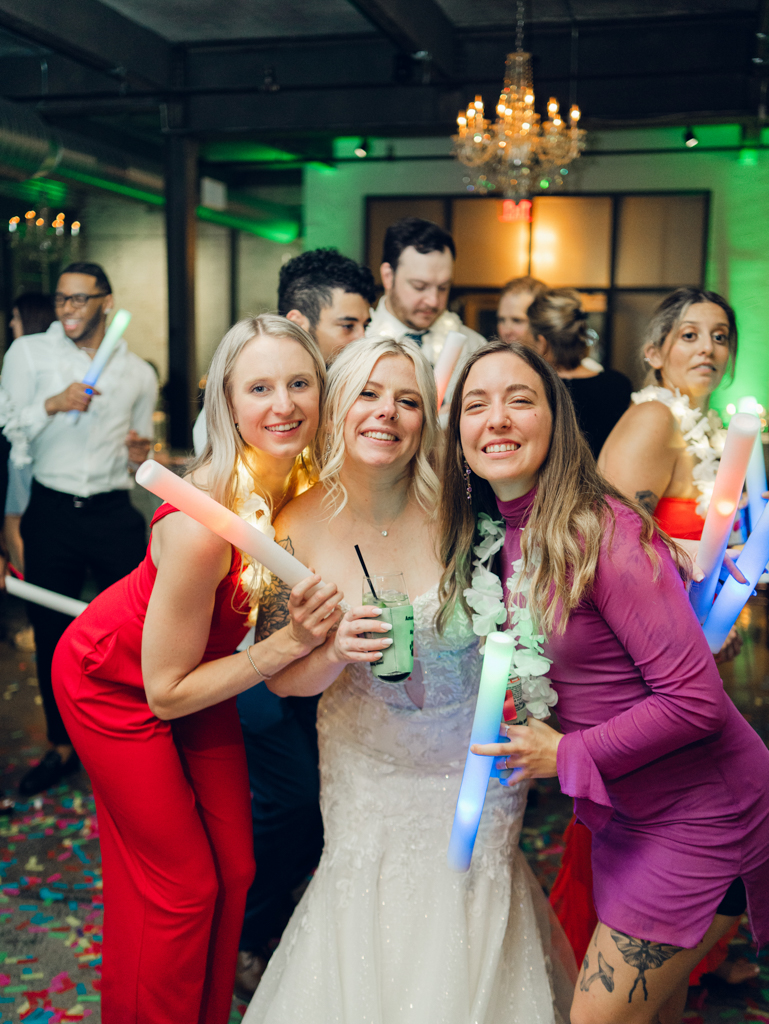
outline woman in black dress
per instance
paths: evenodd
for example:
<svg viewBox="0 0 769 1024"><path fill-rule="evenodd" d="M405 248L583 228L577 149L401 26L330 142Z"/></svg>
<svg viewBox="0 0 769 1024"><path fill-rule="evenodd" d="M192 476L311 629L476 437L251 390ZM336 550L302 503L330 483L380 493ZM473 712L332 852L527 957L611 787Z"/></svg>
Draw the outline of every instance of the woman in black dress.
<svg viewBox="0 0 769 1024"><path fill-rule="evenodd" d="M611 369L597 370L582 363L588 355L591 342L587 322L587 314L582 308L579 294L571 289L550 289L541 293L529 307L527 313L534 342L532 346L552 365L570 393L580 426L596 459L608 435L629 406L632 387L630 380L623 374Z"/></svg>

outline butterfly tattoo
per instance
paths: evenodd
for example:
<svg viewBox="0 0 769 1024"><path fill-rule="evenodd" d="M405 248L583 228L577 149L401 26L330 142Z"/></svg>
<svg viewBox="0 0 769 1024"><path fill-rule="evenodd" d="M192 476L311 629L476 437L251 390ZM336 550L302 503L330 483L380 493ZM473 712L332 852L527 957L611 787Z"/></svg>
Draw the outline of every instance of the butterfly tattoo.
<svg viewBox="0 0 769 1024"><path fill-rule="evenodd" d="M620 933L610 930L611 936L627 964L637 970L638 974L629 993L628 1002L632 1002L632 998L639 981L642 985L645 1001L649 1001L646 980L646 972L652 969L660 967L683 947L673 945L656 943L648 940L635 939Z"/></svg>

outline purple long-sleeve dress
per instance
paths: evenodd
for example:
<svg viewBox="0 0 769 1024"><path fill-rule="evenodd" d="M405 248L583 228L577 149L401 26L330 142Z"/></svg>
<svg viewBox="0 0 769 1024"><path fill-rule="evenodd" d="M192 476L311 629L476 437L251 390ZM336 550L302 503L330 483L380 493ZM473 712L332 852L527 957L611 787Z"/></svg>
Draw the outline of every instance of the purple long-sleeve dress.
<svg viewBox="0 0 769 1024"><path fill-rule="evenodd" d="M661 562L659 578L639 543L640 517L610 498L617 526L607 522L593 589L570 616L564 634L550 636L545 652L553 663L548 676L558 694L557 714L565 736L558 749L557 765L562 791L575 798L575 814L593 831L594 902L601 922L630 936L692 948L702 939L728 886L737 876L744 880L753 935L760 946L769 940L769 751L728 698L669 551L658 538L653 542ZM509 578L511 563L520 557L520 537L533 503L534 491L517 500L497 503L507 527L503 553L503 582Z"/></svg>

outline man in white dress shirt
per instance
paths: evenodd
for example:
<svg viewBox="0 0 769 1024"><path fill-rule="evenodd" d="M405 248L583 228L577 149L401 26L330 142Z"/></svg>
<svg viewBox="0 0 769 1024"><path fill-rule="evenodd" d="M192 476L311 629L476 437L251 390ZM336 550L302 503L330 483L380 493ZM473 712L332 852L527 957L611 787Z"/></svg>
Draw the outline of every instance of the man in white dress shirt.
<svg viewBox="0 0 769 1024"><path fill-rule="evenodd" d="M154 370L121 342L99 377L98 387L89 388L81 382L105 334L107 312L113 308L112 288L101 266L75 262L60 275L54 298L57 318L45 333L25 336L12 344L4 359L1 385L16 410L11 434L16 446L27 447L33 474L31 500L20 525L25 551L25 577L28 582L77 598L89 570L101 591L134 569L142 559L146 548L144 519L130 503L128 491L133 485L130 469L146 457L152 435L152 418L157 398L157 381ZM45 790L80 767L57 708L51 685L51 663L57 642L72 619L32 603L28 608L35 634L38 676L51 748L41 762L23 777L18 790L26 797ZM68 414L73 411L81 413L75 424Z"/></svg>
<svg viewBox="0 0 769 1024"><path fill-rule="evenodd" d="M459 332L465 336L466 341L445 396L445 403L450 401L455 380L465 359L485 343L486 339L463 324L457 315L447 310L456 252L452 236L434 223L410 216L392 225L386 231L380 273L385 293L372 315L372 320L366 332L367 337L411 338L421 346L431 365L435 366L449 332Z"/></svg>

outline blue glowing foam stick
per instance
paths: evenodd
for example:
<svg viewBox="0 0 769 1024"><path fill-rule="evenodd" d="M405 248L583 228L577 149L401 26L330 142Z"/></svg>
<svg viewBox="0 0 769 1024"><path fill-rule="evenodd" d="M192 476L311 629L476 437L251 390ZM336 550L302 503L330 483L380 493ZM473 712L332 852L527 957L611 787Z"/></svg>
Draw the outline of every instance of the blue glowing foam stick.
<svg viewBox="0 0 769 1024"><path fill-rule="evenodd" d="M505 697L515 645L511 636L501 633L492 633L487 638L477 701L469 745L495 743L499 737ZM468 749L448 850L448 865L456 871L463 872L469 869L473 850L493 765L495 758L473 754Z"/></svg>
<svg viewBox="0 0 769 1024"><path fill-rule="evenodd" d="M765 509L748 539L738 559L739 568L748 581L748 585L739 583L732 576L728 577L709 613L703 627L710 648L713 653L720 651L731 629L755 587L769 560L769 513Z"/></svg>
<svg viewBox="0 0 769 1024"><path fill-rule="evenodd" d="M90 387L94 386L115 349L131 319L131 313L121 308L115 314L93 358L90 366L82 382ZM71 422L77 423L81 414L76 409L67 414Z"/></svg>
<svg viewBox="0 0 769 1024"><path fill-rule="evenodd" d="M690 591L690 600L700 622L703 623L711 608L719 575L741 496L749 459L760 425L757 416L737 412L731 419L695 561L705 574L702 581L692 584Z"/></svg>
<svg viewBox="0 0 769 1024"><path fill-rule="evenodd" d="M768 502L762 496L767 489L767 479L761 433L759 432L752 450L746 476L746 483L748 495L750 524L751 531L756 527Z"/></svg>

